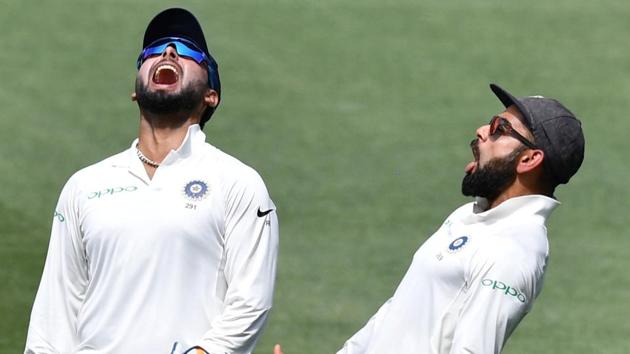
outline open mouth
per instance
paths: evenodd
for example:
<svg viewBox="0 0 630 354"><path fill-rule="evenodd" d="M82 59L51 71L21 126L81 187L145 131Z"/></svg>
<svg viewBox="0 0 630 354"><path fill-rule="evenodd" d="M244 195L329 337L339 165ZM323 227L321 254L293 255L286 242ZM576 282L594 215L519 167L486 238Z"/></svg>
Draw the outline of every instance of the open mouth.
<svg viewBox="0 0 630 354"><path fill-rule="evenodd" d="M156 69L154 73L152 78L154 83L162 85L170 85L174 84L178 81L179 77L178 71L177 71L176 67L170 64L160 64Z"/></svg>
<svg viewBox="0 0 630 354"><path fill-rule="evenodd" d="M476 139L470 142L470 144L474 159L474 160L467 164L465 168L465 173L467 174L471 174L475 172L478 167L479 155L478 140Z"/></svg>

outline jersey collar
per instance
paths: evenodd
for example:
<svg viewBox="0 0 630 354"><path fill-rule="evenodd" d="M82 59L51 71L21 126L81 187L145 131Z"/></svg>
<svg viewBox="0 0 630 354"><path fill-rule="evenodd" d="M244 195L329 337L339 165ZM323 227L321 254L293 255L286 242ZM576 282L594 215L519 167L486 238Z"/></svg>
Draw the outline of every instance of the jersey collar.
<svg viewBox="0 0 630 354"><path fill-rule="evenodd" d="M540 218L543 224L558 205L562 204L555 199L542 195L535 194L510 198L492 209L487 209L488 201L482 198L477 198L475 202L471 204L472 211L469 215L470 222L490 222L520 215L527 216L534 216Z"/></svg>
<svg viewBox="0 0 630 354"><path fill-rule="evenodd" d="M204 143L206 137L198 124L194 124L189 127L187 133L181 145L175 150L171 150L164 160L162 162L163 165L170 165L181 159L185 159L191 156L196 148Z"/></svg>
<svg viewBox="0 0 630 354"><path fill-rule="evenodd" d="M202 147L205 142L206 137L198 124L194 124L189 127L187 133L180 146L176 149L170 151L169 153L161 163L161 166L165 166L172 165L181 160L189 158L198 150ZM129 149L116 157L112 163L114 167L127 168L133 174L143 179L146 175L143 164L139 159L137 155L136 149L139 139L137 138L133 140Z"/></svg>

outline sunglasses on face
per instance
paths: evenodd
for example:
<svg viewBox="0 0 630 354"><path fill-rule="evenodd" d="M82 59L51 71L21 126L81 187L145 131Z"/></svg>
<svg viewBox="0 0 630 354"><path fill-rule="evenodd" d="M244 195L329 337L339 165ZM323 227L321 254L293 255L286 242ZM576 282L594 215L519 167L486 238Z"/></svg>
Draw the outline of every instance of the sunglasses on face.
<svg viewBox="0 0 630 354"><path fill-rule="evenodd" d="M212 62L203 51L198 48L195 44L185 39L176 37L170 37L166 38L163 38L151 44L142 50L137 61L137 68L139 69L143 62L148 58L152 56L160 55L165 51L168 46L173 46L178 54L179 56L191 59L201 65L204 62L210 66Z"/></svg>
<svg viewBox="0 0 630 354"><path fill-rule="evenodd" d="M526 146L531 149L537 149L536 145L531 142L526 138L520 134L516 131L508 120L502 117L498 116L494 116L491 120L489 124L490 128L490 136L497 137L501 135L508 135L517 139Z"/></svg>

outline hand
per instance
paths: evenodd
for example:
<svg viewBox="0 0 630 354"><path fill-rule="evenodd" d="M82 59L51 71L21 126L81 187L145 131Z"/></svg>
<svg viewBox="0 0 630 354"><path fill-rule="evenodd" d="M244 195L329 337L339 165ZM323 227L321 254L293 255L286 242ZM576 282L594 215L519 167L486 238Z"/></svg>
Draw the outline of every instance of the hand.
<svg viewBox="0 0 630 354"><path fill-rule="evenodd" d="M202 348L198 346L194 346L194 347L189 348L184 351L183 354L210 354ZM176 354L176 350L180 350L178 348L178 342L175 342L172 349L171 354ZM280 354L282 354L281 351Z"/></svg>
<svg viewBox="0 0 630 354"><path fill-rule="evenodd" d="M281 348L280 344L276 344L274 347L273 352L273 354L284 354L281 349Z"/></svg>

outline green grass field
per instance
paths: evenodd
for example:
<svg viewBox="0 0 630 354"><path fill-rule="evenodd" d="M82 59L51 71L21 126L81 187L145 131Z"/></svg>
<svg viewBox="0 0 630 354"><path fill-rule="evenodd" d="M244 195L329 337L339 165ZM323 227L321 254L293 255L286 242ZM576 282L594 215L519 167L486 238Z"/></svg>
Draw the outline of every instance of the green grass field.
<svg viewBox="0 0 630 354"><path fill-rule="evenodd" d="M509 1L489 0L415 0L387 1L364 0L260 1L179 1L202 21L209 45L219 63L223 85L223 104L206 129L210 142L259 170L279 209L281 221L281 248L274 310L256 353L270 353L274 342L281 342L287 354L333 353L391 296L417 248L454 208L467 201L459 192L463 168L472 156L467 145L477 128L502 108L486 85L495 81L518 95L541 94L559 98L581 118L587 140L586 159L579 174L556 194L563 203L550 220L551 262L543 291L534 308L507 344L505 354L630 353L630 275L630 238L623 223L629 216L628 159L630 124L630 48L625 42L630 36L630 2L610 0ZM165 1L0 0L0 306L0 354L22 352L30 310L44 261L54 205L65 180L78 169L127 148L137 132L138 111L130 99L142 34L151 16L172 3Z"/></svg>

